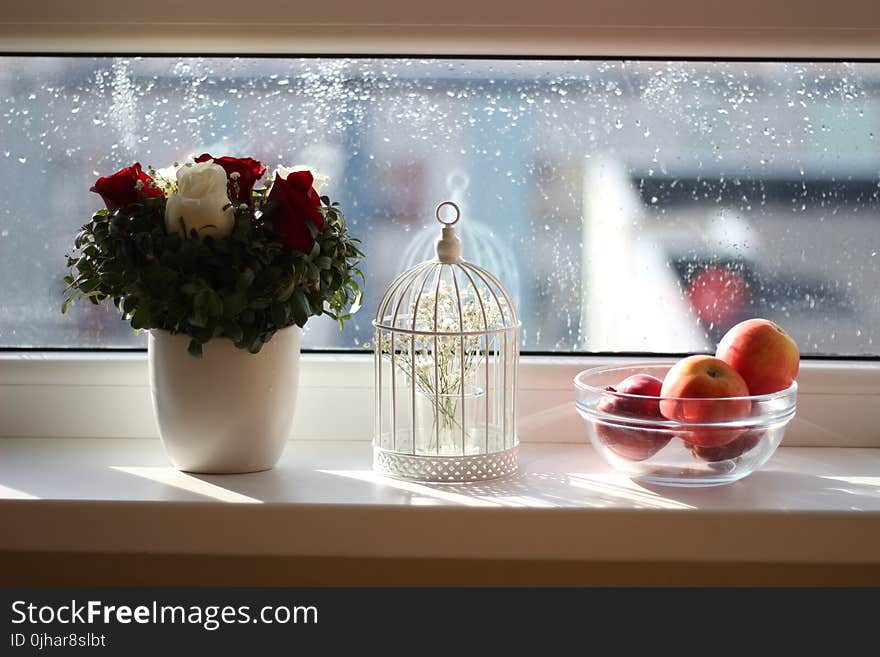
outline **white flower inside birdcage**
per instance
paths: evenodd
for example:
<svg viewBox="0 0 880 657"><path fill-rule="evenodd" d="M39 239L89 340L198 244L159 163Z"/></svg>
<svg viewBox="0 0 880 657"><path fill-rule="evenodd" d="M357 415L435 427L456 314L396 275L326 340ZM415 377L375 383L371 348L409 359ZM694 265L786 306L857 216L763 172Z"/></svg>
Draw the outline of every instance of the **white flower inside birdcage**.
<svg viewBox="0 0 880 657"><path fill-rule="evenodd" d="M437 218L444 224L443 236L437 243L437 259L413 266L392 283L380 303L375 324L376 394L375 466L380 471L393 476L426 481L476 481L499 477L515 472L517 447L515 405L520 323L506 288L488 271L461 258L461 247L452 226L458 219L458 207L448 201L437 208ZM444 222L439 214L446 204L457 210L453 222Z"/></svg>

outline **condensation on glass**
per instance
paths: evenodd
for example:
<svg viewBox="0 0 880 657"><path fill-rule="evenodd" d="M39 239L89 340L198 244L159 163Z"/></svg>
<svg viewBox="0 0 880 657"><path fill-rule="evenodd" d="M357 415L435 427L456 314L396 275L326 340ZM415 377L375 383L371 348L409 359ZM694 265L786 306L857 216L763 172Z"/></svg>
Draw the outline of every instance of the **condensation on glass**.
<svg viewBox="0 0 880 657"><path fill-rule="evenodd" d="M310 320L304 339L306 348L361 348L372 340L371 321L379 296L400 268L430 256L431 239L421 221L437 198L450 198L477 220L462 228L466 258L483 264L507 281L523 322L522 347L525 351L580 352L629 351L671 353L710 350L727 327L748 316L770 317L790 331L806 354L880 355L880 63L816 63L379 59L2 57L0 61L0 263L0 347L143 347L144 335L135 336L114 310L82 304L69 316L60 316L65 257L76 231L102 202L87 190L98 177L136 161L159 168L193 154L252 155L268 165L310 163L332 177L327 191L342 204L367 253L365 310L341 333L331 321Z"/></svg>

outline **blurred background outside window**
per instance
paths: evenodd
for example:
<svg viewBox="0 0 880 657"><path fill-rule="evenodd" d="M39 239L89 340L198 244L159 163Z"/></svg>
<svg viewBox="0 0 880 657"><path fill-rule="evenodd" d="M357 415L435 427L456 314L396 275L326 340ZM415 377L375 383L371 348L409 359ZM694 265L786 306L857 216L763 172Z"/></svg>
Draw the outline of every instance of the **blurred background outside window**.
<svg viewBox="0 0 880 657"><path fill-rule="evenodd" d="M726 62L661 61L167 57L0 57L0 348L145 348L146 341L109 309L80 303L66 316L60 315L65 259L77 230L102 203L89 189L96 179L135 162L160 168L193 154L252 156L270 166L308 163L332 177L326 192L342 204L354 233L364 239L367 292L363 308L342 333L331 320L309 320L304 348L360 350L371 341L373 312L386 285L407 266L431 257L438 232L432 209L443 199L461 204L464 257L495 272L512 291L522 316L525 352L709 352L728 327L745 317L764 316L789 329L806 355L877 356L880 346L880 63Z"/></svg>

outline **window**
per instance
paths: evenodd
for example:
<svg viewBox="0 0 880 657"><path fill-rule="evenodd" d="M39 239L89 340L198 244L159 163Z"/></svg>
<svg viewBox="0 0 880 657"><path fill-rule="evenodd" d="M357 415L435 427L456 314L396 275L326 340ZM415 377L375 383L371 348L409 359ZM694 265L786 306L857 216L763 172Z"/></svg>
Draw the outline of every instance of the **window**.
<svg viewBox="0 0 880 657"><path fill-rule="evenodd" d="M728 326L749 315L776 319L792 333L806 355L877 356L880 349L880 63L495 59L142 57L19 57L0 57L0 177L6 184L0 207L0 348L143 348L144 336L135 336L115 311L81 304L67 318L59 315L65 254L76 230L102 202L87 190L96 178L135 161L160 167L191 154L253 155L270 166L309 162L333 178L328 191L343 204L354 231L365 240L368 294L362 311L341 334L333 323L310 320L304 346L315 349L359 349L372 338L371 314L386 284L406 266L429 256L438 229L431 216L435 203L449 198L463 205L464 256L495 271L512 291L524 320L523 349L527 352L679 352L709 350Z"/></svg>

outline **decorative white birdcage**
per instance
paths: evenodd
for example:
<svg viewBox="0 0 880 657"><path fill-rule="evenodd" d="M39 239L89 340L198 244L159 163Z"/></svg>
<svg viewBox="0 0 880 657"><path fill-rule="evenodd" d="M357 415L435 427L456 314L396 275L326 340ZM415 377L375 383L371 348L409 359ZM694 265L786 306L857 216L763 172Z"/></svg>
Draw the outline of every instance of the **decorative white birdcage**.
<svg viewBox="0 0 880 657"><path fill-rule="evenodd" d="M509 475L517 471L516 396L520 333L520 322L509 293L492 273L461 258L461 245L454 228L461 215L457 204L447 201L438 205L435 214L443 226L442 236L436 243L436 258L410 267L389 286L379 305L375 323L376 422L374 441L374 469L390 476L420 481L441 482L483 481ZM441 217L446 206L456 213L450 222Z"/></svg>

